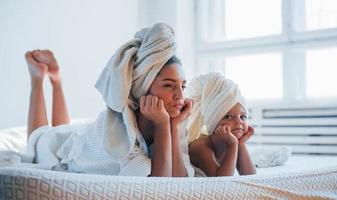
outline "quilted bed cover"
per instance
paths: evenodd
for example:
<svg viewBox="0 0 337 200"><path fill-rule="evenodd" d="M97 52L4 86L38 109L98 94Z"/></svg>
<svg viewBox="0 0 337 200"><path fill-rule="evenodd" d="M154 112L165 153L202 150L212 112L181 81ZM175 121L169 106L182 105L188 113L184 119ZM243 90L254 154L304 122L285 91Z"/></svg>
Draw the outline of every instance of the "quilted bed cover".
<svg viewBox="0 0 337 200"><path fill-rule="evenodd" d="M216 177L174 178L152 177L134 177L108 176L84 174L80 174L52 171L30 168L4 167L0 167L0 199L32 199L36 200L61 199L199 199L289 199L337 199L337 165L319 169L281 174L252 175L248 176Z"/></svg>

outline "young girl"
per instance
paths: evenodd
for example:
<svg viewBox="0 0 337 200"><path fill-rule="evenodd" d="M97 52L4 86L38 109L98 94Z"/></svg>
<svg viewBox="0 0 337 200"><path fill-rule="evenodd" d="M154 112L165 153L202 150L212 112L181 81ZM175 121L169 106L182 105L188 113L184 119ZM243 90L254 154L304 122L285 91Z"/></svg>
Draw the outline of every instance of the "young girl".
<svg viewBox="0 0 337 200"><path fill-rule="evenodd" d="M194 172L189 163L188 155L184 155L181 149L183 145L180 140L180 124L189 116L192 105L191 101L184 98L183 92L186 82L180 60L174 55L176 47L173 30L167 24L156 24L152 27L144 29L137 33L134 38L119 48L110 60L97 81L96 86L107 105L107 110L101 113L95 122L84 127L76 127L69 125L69 118L62 89L58 65L51 51L47 50L36 50L26 53L26 58L31 78L31 92L28 125L28 153L34 163L47 164L46 168L83 173L90 173L116 175L156 176L193 176ZM43 79L48 75L53 88L52 126L48 126L43 90Z"/></svg>
<svg viewBox="0 0 337 200"><path fill-rule="evenodd" d="M236 84L218 73L212 73L200 76L194 79L189 86L187 93L194 101L195 106L192 112L191 120L189 124L189 152L191 163L201 170L206 176L230 176L234 174L236 167L240 175L256 174L256 170L251 160L247 149L246 142L254 134L254 129L247 123L247 109L246 104ZM203 126L206 126L207 130L203 133Z"/></svg>

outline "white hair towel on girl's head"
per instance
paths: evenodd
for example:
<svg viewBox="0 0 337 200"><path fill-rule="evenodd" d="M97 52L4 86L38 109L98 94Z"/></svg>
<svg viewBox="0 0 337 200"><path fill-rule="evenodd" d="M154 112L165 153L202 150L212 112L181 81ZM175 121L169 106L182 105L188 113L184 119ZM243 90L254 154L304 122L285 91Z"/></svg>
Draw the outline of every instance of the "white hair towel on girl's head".
<svg viewBox="0 0 337 200"><path fill-rule="evenodd" d="M245 101L239 90L238 86L231 80L225 78L222 74L218 73L210 73L208 74L199 76L193 79L187 87L186 92L187 98L193 99L194 103L191 116L189 117L189 121L187 127L188 128L189 142L191 142L199 137L203 126L206 126L208 134L211 134L214 130L217 124L223 117L235 104L240 103L244 108L248 112L247 106Z"/></svg>

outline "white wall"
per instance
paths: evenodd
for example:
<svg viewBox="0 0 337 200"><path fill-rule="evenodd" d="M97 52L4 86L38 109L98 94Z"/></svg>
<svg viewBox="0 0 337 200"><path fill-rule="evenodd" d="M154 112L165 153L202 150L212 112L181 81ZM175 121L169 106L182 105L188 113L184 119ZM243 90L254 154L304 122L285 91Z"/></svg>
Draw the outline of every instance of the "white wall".
<svg viewBox="0 0 337 200"><path fill-rule="evenodd" d="M0 129L11 126L26 125L30 88L30 80L24 57L25 51L33 49L51 49L57 57L61 70L68 107L72 118L95 118L99 112L104 109L104 104L99 94L94 87L96 79L115 49L132 37L139 27L138 20L138 0L100 0L96 1L86 0L59 0L55 1L33 0L26 1L22 0L0 0ZM46 99L49 115L51 104L51 92L49 84L46 80Z"/></svg>

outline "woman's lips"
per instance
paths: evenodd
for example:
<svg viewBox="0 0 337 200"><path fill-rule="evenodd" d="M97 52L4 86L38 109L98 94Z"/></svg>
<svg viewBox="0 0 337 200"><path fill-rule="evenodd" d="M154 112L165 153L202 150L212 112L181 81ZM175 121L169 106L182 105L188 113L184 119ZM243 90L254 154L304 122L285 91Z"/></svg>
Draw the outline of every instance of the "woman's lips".
<svg viewBox="0 0 337 200"><path fill-rule="evenodd" d="M179 110L181 110L183 106L183 104L174 104L173 107Z"/></svg>
<svg viewBox="0 0 337 200"><path fill-rule="evenodd" d="M238 134L236 135L241 134L243 133L243 129L237 128L238 129L233 129L230 131L234 134Z"/></svg>

